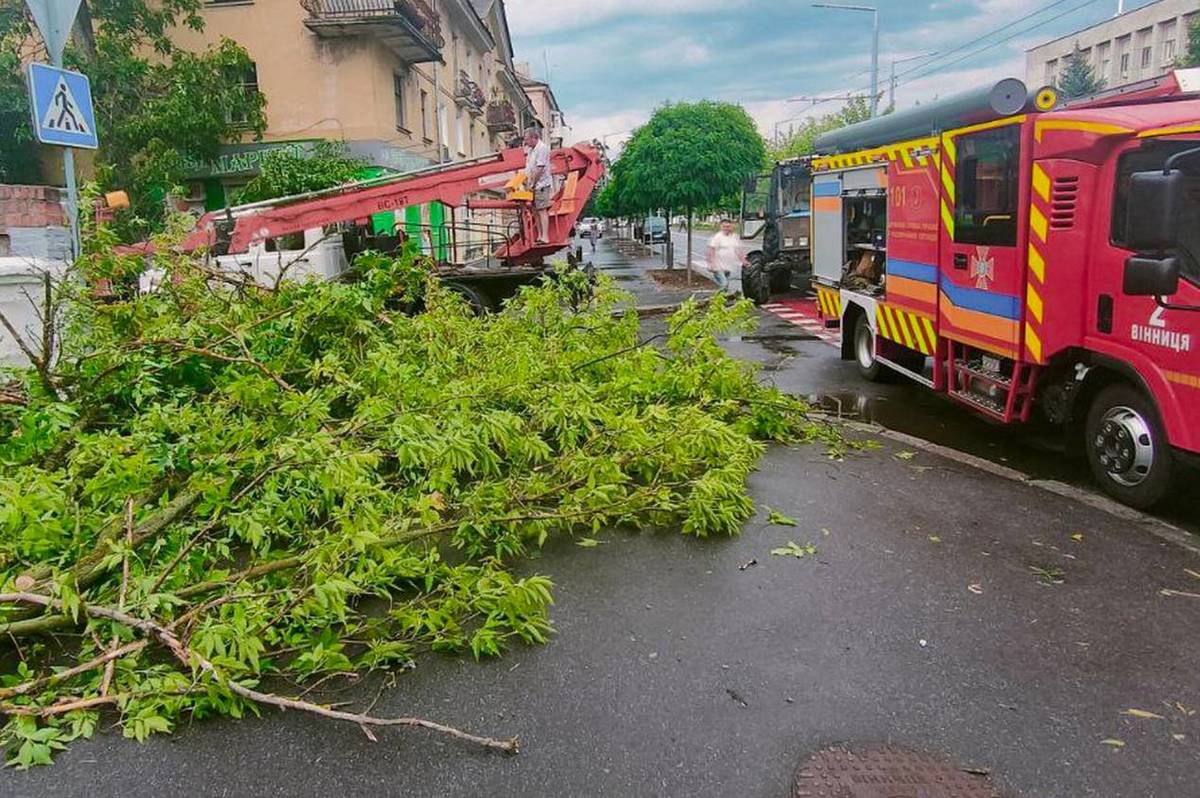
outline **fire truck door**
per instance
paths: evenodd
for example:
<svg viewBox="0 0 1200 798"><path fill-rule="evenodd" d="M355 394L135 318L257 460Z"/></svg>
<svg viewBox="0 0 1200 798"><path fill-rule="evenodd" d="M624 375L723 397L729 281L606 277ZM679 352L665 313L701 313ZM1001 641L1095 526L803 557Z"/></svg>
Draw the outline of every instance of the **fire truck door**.
<svg viewBox="0 0 1200 798"><path fill-rule="evenodd" d="M1019 355L1024 263L1017 248L1020 236L1021 161L1020 154L1022 125L1015 123L959 134L953 132L943 135L941 174L943 194L939 305L942 336L1004 357L1016 359Z"/></svg>

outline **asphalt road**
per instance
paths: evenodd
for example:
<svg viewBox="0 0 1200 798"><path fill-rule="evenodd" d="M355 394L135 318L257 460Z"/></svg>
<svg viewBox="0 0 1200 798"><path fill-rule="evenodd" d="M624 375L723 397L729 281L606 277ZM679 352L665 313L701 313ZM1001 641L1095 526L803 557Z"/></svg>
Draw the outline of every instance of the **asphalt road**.
<svg viewBox="0 0 1200 798"><path fill-rule="evenodd" d="M764 509L737 539L697 541L669 532L607 532L596 549L556 540L527 569L555 579L557 634L549 644L485 662L431 657L383 693L375 714L421 714L491 735L520 735L524 753L512 759L418 732L384 731L373 744L357 729L294 714L266 713L261 719L203 721L140 746L110 733L61 753L54 767L0 774L0 796L327 796L787 796L794 768L810 753L838 741L885 741L948 755L961 764L988 770L1009 796L1183 798L1196 795L1200 772L1200 578L1200 557L1096 508L886 439L838 463L817 447L773 448L750 483L756 501L799 520L798 527L769 526ZM786 388L832 395L863 395L853 374L823 341L799 340L796 332L772 321L763 340L729 340L731 351L766 364L766 376ZM648 298L654 290L636 265L612 256L603 244L600 266ZM801 559L770 554L790 541L814 544L817 554ZM325 700L374 695L374 684ZM900 404L889 392L867 402ZM1153 712L1157 718L1132 717L1130 708Z"/></svg>

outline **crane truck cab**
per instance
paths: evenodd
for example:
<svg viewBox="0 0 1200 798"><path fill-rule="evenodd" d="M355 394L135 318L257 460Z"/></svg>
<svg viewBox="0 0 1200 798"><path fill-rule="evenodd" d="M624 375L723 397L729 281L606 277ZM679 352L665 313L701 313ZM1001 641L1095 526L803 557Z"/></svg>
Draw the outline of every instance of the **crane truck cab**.
<svg viewBox="0 0 1200 798"><path fill-rule="evenodd" d="M817 139L813 171L813 260L821 313L829 326L841 329L842 351L869 380L899 373L999 423L1027 423L1035 415L1063 426L1083 449L1096 480L1112 497L1137 508L1153 507L1167 495L1179 470L1200 456L1200 70L1181 70L1163 78L1061 106L1051 88L1031 92L1017 79L827 134Z"/></svg>
<svg viewBox="0 0 1200 798"><path fill-rule="evenodd" d="M777 163L770 173L754 177L746 181L743 192L739 234L750 248L747 257L749 265L744 280L747 295L759 304L766 303L771 295L786 292L794 287L805 287L811 275L810 242L810 205L811 173L808 158L795 158Z"/></svg>

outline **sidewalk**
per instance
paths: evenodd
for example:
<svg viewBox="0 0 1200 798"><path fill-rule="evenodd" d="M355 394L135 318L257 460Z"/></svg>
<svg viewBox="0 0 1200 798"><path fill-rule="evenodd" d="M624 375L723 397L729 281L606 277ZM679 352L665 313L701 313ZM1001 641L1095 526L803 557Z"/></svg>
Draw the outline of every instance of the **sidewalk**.
<svg viewBox="0 0 1200 798"><path fill-rule="evenodd" d="M715 284L697 271L693 272L693 285L691 289L665 287L652 278L648 272L667 269L661 256L635 241L607 236L598 242L596 253L591 253L589 241L582 240L584 262L592 262L598 272L605 274L615 280L620 288L633 294L636 306L641 307L679 304L692 296L703 298L711 297L716 291ZM684 274L682 257L677 250L676 269L680 274Z"/></svg>

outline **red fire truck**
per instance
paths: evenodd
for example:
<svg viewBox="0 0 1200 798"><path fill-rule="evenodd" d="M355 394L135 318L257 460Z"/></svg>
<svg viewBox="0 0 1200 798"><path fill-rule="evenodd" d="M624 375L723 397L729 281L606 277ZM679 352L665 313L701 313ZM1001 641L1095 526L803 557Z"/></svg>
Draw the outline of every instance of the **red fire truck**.
<svg viewBox="0 0 1200 798"><path fill-rule="evenodd" d="M1018 79L832 132L816 140L812 194L814 280L825 323L842 331L842 358L855 360L867 380L900 373L1000 423L1027 423L1034 411L1078 436L1097 479L1111 496L1134 507L1150 507L1164 498L1181 463L1200 461L1200 133L1200 70L1181 70L1162 78L1060 106L1052 88L1030 93Z"/></svg>

